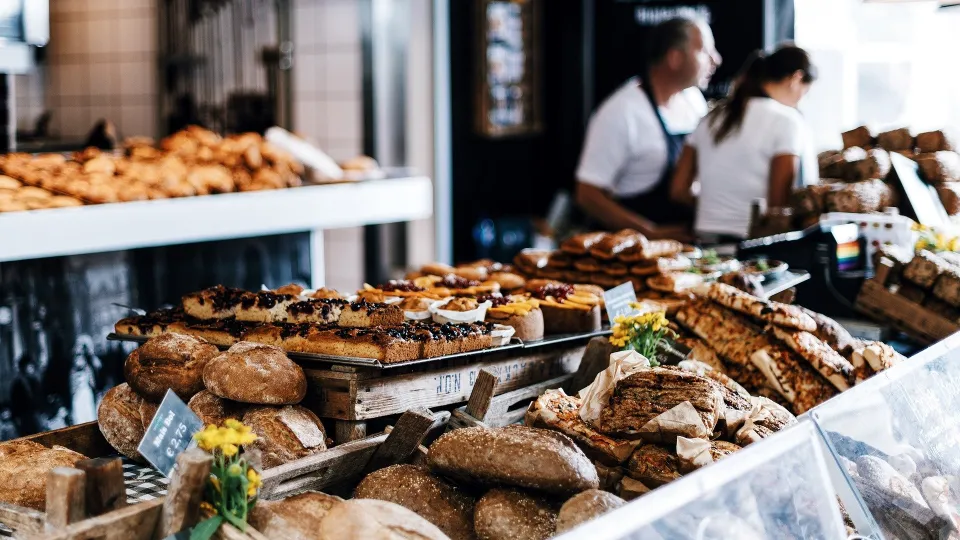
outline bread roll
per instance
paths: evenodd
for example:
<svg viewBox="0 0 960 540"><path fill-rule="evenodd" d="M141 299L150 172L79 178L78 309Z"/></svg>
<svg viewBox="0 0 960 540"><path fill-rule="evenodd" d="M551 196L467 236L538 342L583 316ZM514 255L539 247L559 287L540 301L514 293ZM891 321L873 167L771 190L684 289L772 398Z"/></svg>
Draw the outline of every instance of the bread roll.
<svg viewBox="0 0 960 540"><path fill-rule="evenodd" d="M241 420L243 417L248 407L243 404L223 399L204 389L189 400L188 407L203 421L204 425L213 425L220 426L224 424L227 419Z"/></svg>
<svg viewBox="0 0 960 540"><path fill-rule="evenodd" d="M306 379L302 368L290 360L282 349L270 345L247 342L241 342L234 345L227 351L210 360L203 372L203 381L209 391L222 398L245 403L271 405L294 404L299 403L306 394Z"/></svg>
<svg viewBox="0 0 960 540"><path fill-rule="evenodd" d="M599 480L595 467L569 437L552 431L521 426L509 426L500 428L473 427L460 429L444 434L431 445L427 462L433 471L459 480L486 485L502 484L564 494L598 488Z"/></svg>
<svg viewBox="0 0 960 540"><path fill-rule="evenodd" d="M321 540L450 540L438 528L411 511L399 505L384 501L365 499L354 499L334 505L329 511L317 530L318 536Z"/></svg>
<svg viewBox="0 0 960 540"><path fill-rule="evenodd" d="M940 199L948 215L952 216L960 214L960 182L948 182L937 186L937 191Z"/></svg>
<svg viewBox="0 0 960 540"><path fill-rule="evenodd" d="M943 131L934 131L917 134L916 138L916 143L918 151L922 153L931 153L941 151L954 151L958 149L954 140L947 134Z"/></svg>
<svg viewBox="0 0 960 540"><path fill-rule="evenodd" d="M877 134L877 145L888 151L894 151L909 150L914 148L914 138L906 127Z"/></svg>
<svg viewBox="0 0 960 540"><path fill-rule="evenodd" d="M433 524L453 540L475 540L474 527L474 498L442 479L430 473L426 467L406 464L401 464L384 468L369 474L356 488L354 496L359 499L375 499L391 502L409 509Z"/></svg>
<svg viewBox="0 0 960 540"><path fill-rule="evenodd" d="M477 537L481 540L544 540L554 535L557 514L552 504L545 500L515 489L492 489L477 501L474 521Z"/></svg>
<svg viewBox="0 0 960 540"><path fill-rule="evenodd" d="M128 384L124 383L113 388L105 395L98 408L98 423L101 431L108 443L120 453L131 459L142 462L143 459L137 449L152 416L149 411L157 412L155 407L150 407Z"/></svg>
<svg viewBox="0 0 960 540"><path fill-rule="evenodd" d="M861 126L841 134L843 142L844 149L852 147L863 147L872 145L873 141L873 137L869 129L865 126Z"/></svg>
<svg viewBox="0 0 960 540"><path fill-rule="evenodd" d="M626 504L625 500L608 492L597 490L587 490L571 498L563 504L558 515L556 525L556 534L560 534L573 529L581 524L592 520L606 513L616 509Z"/></svg>
<svg viewBox="0 0 960 540"><path fill-rule="evenodd" d="M326 450L326 435L323 425L317 416L306 408L298 406L278 407L255 407L244 414L242 421L260 438L249 446L261 452L262 466L267 469Z"/></svg>
<svg viewBox="0 0 960 540"><path fill-rule="evenodd" d="M146 399L158 402L162 400L167 390L172 389L182 400L188 400L195 394L204 388L202 377L204 368L211 358L220 353L217 347L201 339L188 335L172 333L166 333L150 339L139 348L129 355L124 365L124 372L126 380L131 387Z"/></svg>
<svg viewBox="0 0 960 540"><path fill-rule="evenodd" d="M73 467L77 462L88 458L80 454L59 446L48 448L32 441L17 440L0 444L0 502L41 510L45 510L47 473L52 469L58 467Z"/></svg>
<svg viewBox="0 0 960 540"><path fill-rule="evenodd" d="M258 501L250 513L249 522L257 531L262 533L269 538L285 538L283 528L291 528L306 538L314 538L321 522L333 507L344 500L338 497L318 492L309 491L277 501Z"/></svg>
<svg viewBox="0 0 960 540"><path fill-rule="evenodd" d="M921 174L925 181L931 184L939 184L947 182L955 182L960 181L960 154L949 151L942 151L931 154L924 154L918 155L916 160L918 164Z"/></svg>

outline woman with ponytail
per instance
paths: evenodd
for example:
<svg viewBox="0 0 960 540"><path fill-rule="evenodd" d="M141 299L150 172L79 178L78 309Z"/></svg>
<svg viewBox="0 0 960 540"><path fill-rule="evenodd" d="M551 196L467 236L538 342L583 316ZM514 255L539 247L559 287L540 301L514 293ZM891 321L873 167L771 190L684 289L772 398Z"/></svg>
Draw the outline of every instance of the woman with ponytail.
<svg viewBox="0 0 960 540"><path fill-rule="evenodd" d="M805 122L796 107L816 78L816 71L806 51L793 45L783 45L767 56L758 51L747 62L738 77L730 96L715 107L687 140L671 185L671 197L676 201L694 204L694 183L700 181L695 230L704 242L716 242L747 238L752 201L765 198L769 207L786 206L794 186L816 183L819 177L816 159Z"/></svg>

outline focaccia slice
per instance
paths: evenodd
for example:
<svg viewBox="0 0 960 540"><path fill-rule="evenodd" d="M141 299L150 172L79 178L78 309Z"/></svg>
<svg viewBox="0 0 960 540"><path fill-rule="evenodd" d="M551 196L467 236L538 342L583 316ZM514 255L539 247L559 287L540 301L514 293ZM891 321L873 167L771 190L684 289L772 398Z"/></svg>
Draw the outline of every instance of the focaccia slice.
<svg viewBox="0 0 960 540"><path fill-rule="evenodd" d="M182 308L188 316L201 320L223 319L236 316L236 311L240 306L241 297L247 293L243 289L229 288L222 285L219 285L185 295L182 299Z"/></svg>
<svg viewBox="0 0 960 540"><path fill-rule="evenodd" d="M811 332L817 331L817 322L804 312L801 307L764 300L749 294L729 285L718 283L712 283L708 291L708 297L723 306L733 310L753 317L775 325Z"/></svg>
<svg viewBox="0 0 960 540"><path fill-rule="evenodd" d="M360 300L342 306L338 324L343 327L356 328L363 328L379 326L396 326L402 324L405 318L402 308L396 304L370 303Z"/></svg>
<svg viewBox="0 0 960 540"><path fill-rule="evenodd" d="M172 310L160 310L142 315L127 317L120 320L115 324L115 331L117 334L134 336L149 337L154 337L167 332L170 325L183 321L187 317L182 309L174 309Z"/></svg>
<svg viewBox="0 0 960 540"><path fill-rule="evenodd" d="M235 310L237 320L255 322L287 322L287 308L298 301L298 297L287 294L278 294L271 291L245 292L240 299L240 304Z"/></svg>
<svg viewBox="0 0 960 540"><path fill-rule="evenodd" d="M787 330L772 325L772 330L776 338L780 340L805 360L835 387L842 392L848 389L854 384L854 369L853 365L822 341L809 332Z"/></svg>

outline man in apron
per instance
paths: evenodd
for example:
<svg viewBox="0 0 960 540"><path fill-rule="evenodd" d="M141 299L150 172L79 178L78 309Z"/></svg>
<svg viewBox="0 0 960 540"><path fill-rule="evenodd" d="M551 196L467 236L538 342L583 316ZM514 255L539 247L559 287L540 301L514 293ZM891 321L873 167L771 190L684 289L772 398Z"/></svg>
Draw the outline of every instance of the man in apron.
<svg viewBox="0 0 960 540"><path fill-rule="evenodd" d="M721 61L709 26L703 21L682 17L665 21L651 30L646 73L643 77L630 79L603 102L591 118L577 173L577 203L589 218L612 230L626 228L636 229L650 238L689 239L693 213L691 208L674 203L670 197L670 182L686 136L694 130L707 111L707 105L699 88L706 84Z"/></svg>

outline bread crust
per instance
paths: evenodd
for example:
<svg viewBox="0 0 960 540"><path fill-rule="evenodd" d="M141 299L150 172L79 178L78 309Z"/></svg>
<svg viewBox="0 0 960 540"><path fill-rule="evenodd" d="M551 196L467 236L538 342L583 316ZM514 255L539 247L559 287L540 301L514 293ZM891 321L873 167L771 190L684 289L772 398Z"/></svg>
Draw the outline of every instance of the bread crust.
<svg viewBox="0 0 960 540"><path fill-rule="evenodd" d="M73 467L77 462L88 458L61 446L49 448L31 441L15 440L0 444L0 459L3 465L0 469L0 502L36 509L41 511L45 510L47 473L55 467Z"/></svg>
<svg viewBox="0 0 960 540"><path fill-rule="evenodd" d="M475 516L475 526L478 538L482 540L545 540L554 535L557 517L556 509L549 501L515 489L505 489L497 488L491 490L477 501Z"/></svg>
<svg viewBox="0 0 960 540"><path fill-rule="evenodd" d="M584 523L601 516L626 504L625 500L611 493L599 490L587 490L576 495L565 502L558 513L556 524L556 534L560 534L571 530Z"/></svg>
<svg viewBox="0 0 960 540"><path fill-rule="evenodd" d="M144 414L140 411L145 401L127 383L123 383L108 391L102 400L98 408L98 425L107 442L120 453L129 458L140 462L144 461L137 448L145 433Z"/></svg>
<svg viewBox="0 0 960 540"><path fill-rule="evenodd" d="M204 366L220 352L217 347L199 338L177 333L166 333L149 340L129 355L124 364L124 375L129 385L145 399L158 402L162 400L167 390L172 389L182 400L187 400L204 388L202 377Z"/></svg>
<svg viewBox="0 0 960 540"><path fill-rule="evenodd" d="M384 468L367 475L356 488L354 496L359 499L375 499L395 503L416 513L436 526L453 540L475 540L474 525L474 507L476 502L474 498L443 479L430 473L426 467L407 464L401 464Z"/></svg>
<svg viewBox="0 0 960 540"><path fill-rule="evenodd" d="M326 450L326 433L320 420L314 413L303 407L294 405L281 407L255 407L248 410L243 416L242 420L259 438L248 447L260 451L262 464L265 470Z"/></svg>
<svg viewBox="0 0 960 540"><path fill-rule="evenodd" d="M299 403L306 395L306 379L302 368L290 360L281 348L258 343L240 342L224 352L217 355L207 363L203 373L203 381L207 389L219 397L244 403L272 405L292 404Z"/></svg>
<svg viewBox="0 0 960 540"><path fill-rule="evenodd" d="M406 508L390 502L367 499L353 499L334 506L320 524L318 537L323 539L352 540L391 540L395 539L414 540L450 540L437 527Z"/></svg>
<svg viewBox="0 0 960 540"><path fill-rule="evenodd" d="M249 406L244 404L223 399L219 397L207 390L203 390L192 397L188 403L188 407L203 421L204 425L213 425L220 426L224 424L227 419L241 420Z"/></svg>
<svg viewBox="0 0 960 540"><path fill-rule="evenodd" d="M552 431L519 426L508 426L501 428L465 428L446 433L431 445L427 460L432 471L455 479L482 485L509 485L561 494L567 494L598 487L599 481L595 467L568 436Z"/></svg>
<svg viewBox="0 0 960 540"><path fill-rule="evenodd" d="M313 491L309 491L275 501L259 500L251 511L249 522L255 529L270 538L281 537L282 533L273 529L279 526L292 528L308 538L315 534L321 522L335 505L344 502L340 497ZM279 524L274 520L278 519L283 521Z"/></svg>

